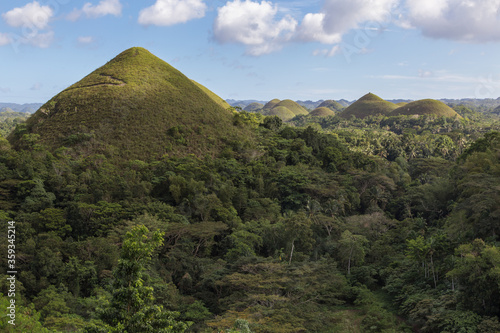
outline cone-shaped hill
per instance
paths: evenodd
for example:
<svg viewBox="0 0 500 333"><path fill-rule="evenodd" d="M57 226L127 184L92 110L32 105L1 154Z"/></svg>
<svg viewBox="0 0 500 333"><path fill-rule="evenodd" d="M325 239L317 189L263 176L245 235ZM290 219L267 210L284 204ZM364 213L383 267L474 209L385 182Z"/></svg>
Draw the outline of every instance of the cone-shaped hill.
<svg viewBox="0 0 500 333"><path fill-rule="evenodd" d="M276 107L276 104L280 103L280 100L278 99L274 99L265 104L263 108L262 107L263 111L267 111L271 110L275 105Z"/></svg>
<svg viewBox="0 0 500 333"><path fill-rule="evenodd" d="M357 118L364 118L369 116L378 115L387 115L397 108L398 106L390 102L386 101L379 97L371 93L368 93L345 109L344 111L340 113L340 116L344 118L349 118L354 115Z"/></svg>
<svg viewBox="0 0 500 333"><path fill-rule="evenodd" d="M63 146L69 147L81 154L88 154L110 152L123 158L152 160L167 154L176 156L190 154L200 155L217 153L227 140L243 140L249 133L241 133L242 129L233 125L233 113L214 101L216 95L195 83L174 68L145 49L134 47L123 52L109 62L58 94L42 106L26 123L26 133L39 134L41 142L53 149ZM17 131L8 138L15 146L23 132Z"/></svg>
<svg viewBox="0 0 500 333"><path fill-rule="evenodd" d="M318 108L325 107L330 109L334 111L340 111L346 108L339 103L333 100L324 100L318 107Z"/></svg>
<svg viewBox="0 0 500 333"><path fill-rule="evenodd" d="M330 108L324 107L319 107L310 112L309 114L310 116L315 117L323 117L334 116L336 113L332 110Z"/></svg>
<svg viewBox="0 0 500 333"><path fill-rule="evenodd" d="M293 101L289 99L284 99L286 100L281 101L274 106L273 108L280 107L284 107L290 110L295 116L300 115L307 115L308 111L303 107L294 101Z"/></svg>
<svg viewBox="0 0 500 333"><path fill-rule="evenodd" d="M398 108L391 112L390 116L407 115L434 115L440 117L448 117L453 118L455 117L462 118L457 112L450 107L444 103L440 101L431 99L423 99L425 100L420 100L409 103Z"/></svg>
<svg viewBox="0 0 500 333"><path fill-rule="evenodd" d="M295 115L291 110L286 107L282 106L277 106L273 108L265 115L272 116L277 116L283 120L283 121L287 121L295 117Z"/></svg>

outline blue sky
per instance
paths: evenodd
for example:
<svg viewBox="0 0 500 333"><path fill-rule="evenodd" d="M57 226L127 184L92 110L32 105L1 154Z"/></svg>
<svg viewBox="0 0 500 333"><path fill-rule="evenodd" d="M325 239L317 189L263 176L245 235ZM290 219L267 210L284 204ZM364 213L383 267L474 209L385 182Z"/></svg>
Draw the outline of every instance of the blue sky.
<svg viewBox="0 0 500 333"><path fill-rule="evenodd" d="M49 0L29 1L17 0L0 2L0 102L30 103L46 101L129 47L142 46L224 98L269 100L274 98L299 100L340 99L357 99L369 91L387 99L456 98L500 98L500 0L325 0L293 1L146 0L142 1L120 0Z"/></svg>

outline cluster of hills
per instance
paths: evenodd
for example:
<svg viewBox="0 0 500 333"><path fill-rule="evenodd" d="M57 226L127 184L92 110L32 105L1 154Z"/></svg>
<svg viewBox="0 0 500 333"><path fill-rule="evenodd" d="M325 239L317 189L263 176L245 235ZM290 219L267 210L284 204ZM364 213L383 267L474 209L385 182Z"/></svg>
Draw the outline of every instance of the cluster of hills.
<svg viewBox="0 0 500 333"><path fill-rule="evenodd" d="M434 115L440 117L460 117L453 109L441 101L429 99L414 101L388 101L383 99L372 93L368 93L356 101L349 104L346 109L340 102L332 100L327 100L317 104L315 108L311 110L306 108L298 102L290 100L281 101L278 99L274 99L264 104L257 102L253 102L247 105L243 110L249 112L258 112L270 116L277 116L286 121L290 120L296 116L303 115L314 117L324 117L338 115L343 118L364 118L378 115L393 116L406 115L410 116L429 115Z"/></svg>
<svg viewBox="0 0 500 333"><path fill-rule="evenodd" d="M452 108L440 101L429 99L420 100L408 103L404 102L401 102L397 104L387 101L371 93L370 92L352 104L339 115L344 118L348 118L352 117L359 118L365 118L369 116L383 115L388 116L393 116L406 115L410 116L431 115L449 117L461 117Z"/></svg>

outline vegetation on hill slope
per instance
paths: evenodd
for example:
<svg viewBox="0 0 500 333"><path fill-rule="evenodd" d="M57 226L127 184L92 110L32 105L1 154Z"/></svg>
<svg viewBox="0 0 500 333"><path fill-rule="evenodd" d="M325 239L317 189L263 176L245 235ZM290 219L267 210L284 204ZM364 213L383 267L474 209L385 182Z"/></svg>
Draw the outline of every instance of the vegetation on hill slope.
<svg viewBox="0 0 500 333"><path fill-rule="evenodd" d="M368 93L345 109L344 111L340 113L340 116L347 119L352 117L352 116L363 119L369 116L382 115L388 115L392 111L398 106L390 102L386 101L375 95L371 93Z"/></svg>
<svg viewBox="0 0 500 333"><path fill-rule="evenodd" d="M22 123L29 118L30 114L22 112L16 112L9 108L4 108L0 113L0 135L6 138L10 132L18 125Z"/></svg>
<svg viewBox="0 0 500 333"><path fill-rule="evenodd" d="M225 109L227 109L231 107L226 101L207 88L201 84L193 80L191 81L195 84L205 93L211 98L218 104Z"/></svg>
<svg viewBox="0 0 500 333"><path fill-rule="evenodd" d="M196 84L174 68L144 49L136 47L125 51L78 82L69 87L44 104L27 122L25 129L20 128L9 137L16 146L22 143L23 134L38 135L41 143L54 149L63 146L68 146L81 153L89 154L99 152L128 158L155 159L167 154L182 155L193 153L197 155L212 154L220 150L224 142L237 141L245 141L240 128L234 127L232 112L223 108L214 101L214 95L209 96Z"/></svg>

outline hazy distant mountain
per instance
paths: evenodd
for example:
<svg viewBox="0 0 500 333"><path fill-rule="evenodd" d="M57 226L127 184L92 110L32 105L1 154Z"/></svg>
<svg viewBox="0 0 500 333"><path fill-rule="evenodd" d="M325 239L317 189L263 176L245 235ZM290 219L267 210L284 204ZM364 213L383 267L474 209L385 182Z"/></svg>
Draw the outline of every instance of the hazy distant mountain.
<svg viewBox="0 0 500 333"><path fill-rule="evenodd" d="M24 104L8 103L0 103L0 111L4 111L6 110L3 110L8 108L15 112L32 113L36 112L43 104L41 103L28 103Z"/></svg>
<svg viewBox="0 0 500 333"><path fill-rule="evenodd" d="M226 102L230 105L234 107L240 107L243 109L249 105L253 103L267 104L267 101L253 100L242 100L226 99Z"/></svg>
<svg viewBox="0 0 500 333"><path fill-rule="evenodd" d="M266 104L268 103L268 101L252 100L242 100L226 99L226 102L230 104L231 106L236 107L240 107L244 109L249 105L253 103ZM300 105L306 109L313 110L319 107L324 101L324 100L313 101L309 100L304 101L298 100L295 102ZM342 98L342 100L337 101L338 103L344 107L346 107L353 103Z"/></svg>

